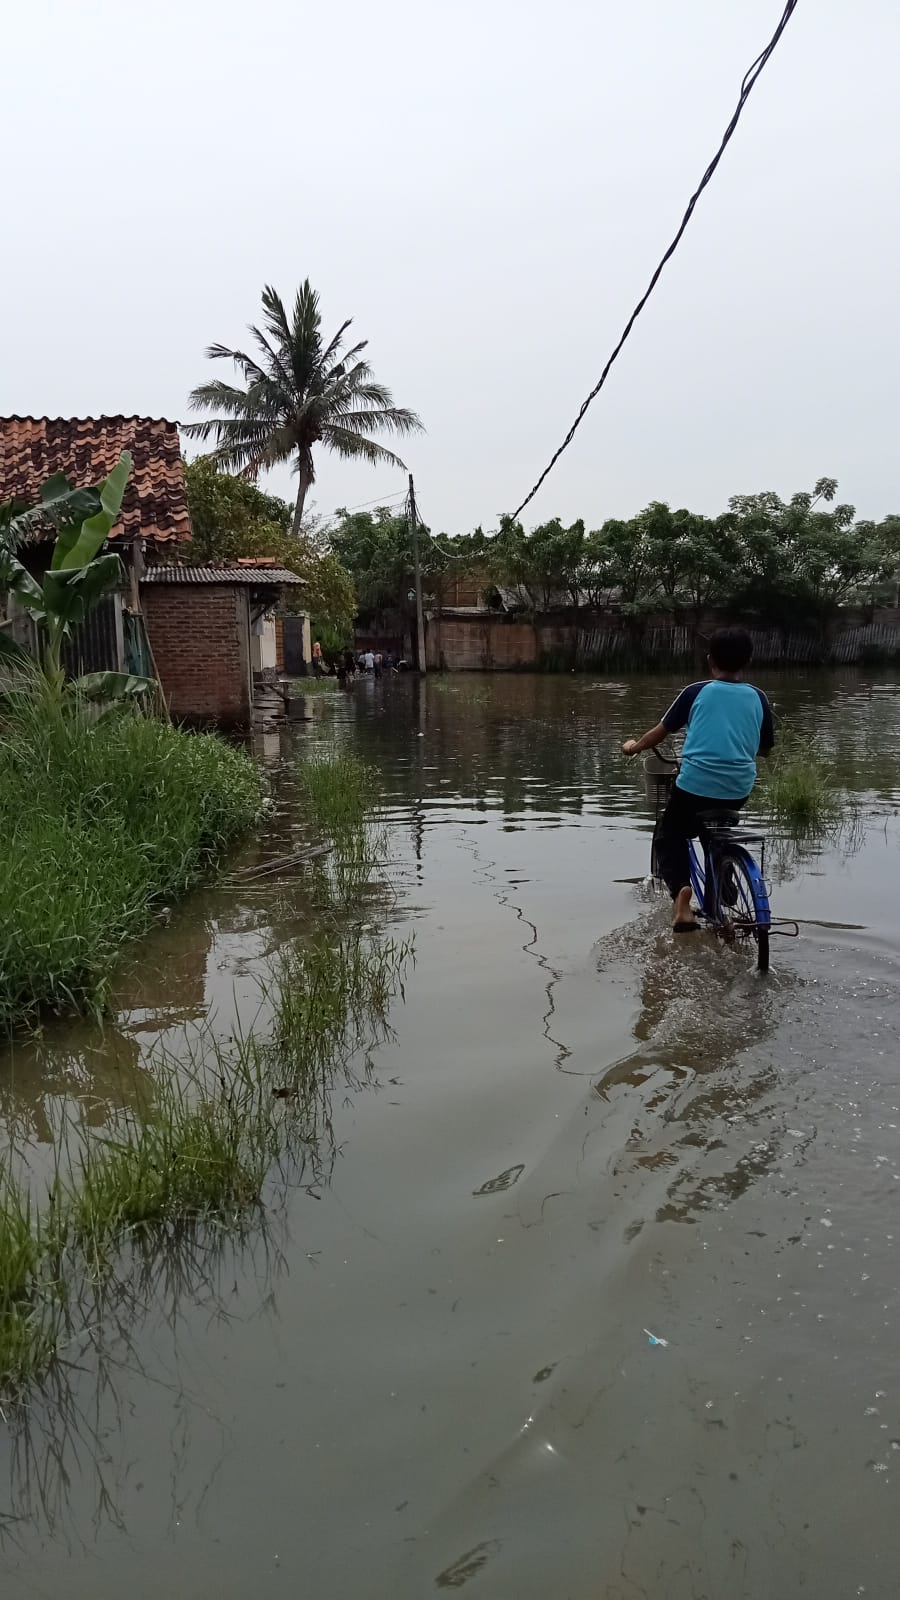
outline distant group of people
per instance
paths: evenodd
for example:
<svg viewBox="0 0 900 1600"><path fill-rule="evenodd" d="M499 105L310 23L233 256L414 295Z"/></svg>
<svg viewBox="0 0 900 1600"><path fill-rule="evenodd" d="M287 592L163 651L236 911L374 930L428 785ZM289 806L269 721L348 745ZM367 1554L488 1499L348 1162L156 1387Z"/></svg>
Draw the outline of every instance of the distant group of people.
<svg viewBox="0 0 900 1600"><path fill-rule="evenodd" d="M368 650L355 654L348 650L342 654L336 665L337 677L342 686L350 686L358 676L369 676L379 680L385 674L395 674L407 669L408 663L396 652L384 652Z"/></svg>
<svg viewBox="0 0 900 1600"><path fill-rule="evenodd" d="M339 654L332 663L325 660L320 640L312 644L312 670L317 677L328 675L333 671L343 687L353 683L358 675L380 678L386 673L398 673L409 669L409 662L396 651L386 652L367 650L356 653L349 649Z"/></svg>

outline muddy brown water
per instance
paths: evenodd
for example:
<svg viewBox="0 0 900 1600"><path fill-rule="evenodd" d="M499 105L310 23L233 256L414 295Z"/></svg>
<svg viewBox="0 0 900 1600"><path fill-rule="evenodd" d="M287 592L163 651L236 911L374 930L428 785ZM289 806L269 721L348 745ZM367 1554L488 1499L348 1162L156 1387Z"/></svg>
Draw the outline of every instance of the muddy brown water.
<svg viewBox="0 0 900 1600"><path fill-rule="evenodd" d="M415 935L417 961L368 1085L333 1094L330 1155L273 1209L268 1224L147 1272L136 1303L71 1351L56 1386L0 1431L0 1590L5 1598L412 1600L460 1591L469 1600L768 1600L895 1596L900 1586L900 934L900 685L883 677L760 675L782 712L820 737L865 808L864 830L799 853L783 845L773 867L775 912L805 919L800 939L776 945L770 980L757 978L745 954L700 940L674 948L660 903L626 882L646 870L649 820L637 773L616 755L617 742L654 721L677 687L674 679L471 678L359 685L352 694L309 700L310 721L266 743L279 803L256 850L284 854L302 834L289 773L292 751L337 740L383 770L393 894L378 913L389 932ZM128 958L117 986L115 1026L68 1026L5 1055L0 1073L1 1112L42 1154L61 1105L100 1129L115 1110L153 1093L147 1050L211 1013L223 1030L254 1009L259 964L316 914L288 875L253 886L221 884L198 892Z"/></svg>

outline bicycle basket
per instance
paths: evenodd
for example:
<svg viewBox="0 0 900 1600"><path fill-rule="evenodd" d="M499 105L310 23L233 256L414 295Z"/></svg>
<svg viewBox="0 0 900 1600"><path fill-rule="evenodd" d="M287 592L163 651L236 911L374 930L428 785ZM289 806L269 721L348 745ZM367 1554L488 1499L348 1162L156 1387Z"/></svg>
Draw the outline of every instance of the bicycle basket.
<svg viewBox="0 0 900 1600"><path fill-rule="evenodd" d="M675 783L680 764L677 758L665 756L654 750L646 755L643 765L648 802L655 805L655 811L657 819L665 808Z"/></svg>

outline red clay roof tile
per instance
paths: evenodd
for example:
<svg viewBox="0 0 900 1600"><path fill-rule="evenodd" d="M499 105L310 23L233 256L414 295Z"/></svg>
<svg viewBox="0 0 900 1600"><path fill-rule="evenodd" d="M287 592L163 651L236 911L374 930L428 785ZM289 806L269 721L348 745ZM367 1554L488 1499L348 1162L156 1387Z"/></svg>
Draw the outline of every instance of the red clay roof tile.
<svg viewBox="0 0 900 1600"><path fill-rule="evenodd" d="M137 532L158 543L191 539L191 532L177 424L163 419L116 416L90 418L9 417L0 417L0 501L17 498L36 504L41 484L53 473L61 471L77 486L90 486L103 480L126 448L132 452L134 465L125 496L121 520L110 536L131 538Z"/></svg>

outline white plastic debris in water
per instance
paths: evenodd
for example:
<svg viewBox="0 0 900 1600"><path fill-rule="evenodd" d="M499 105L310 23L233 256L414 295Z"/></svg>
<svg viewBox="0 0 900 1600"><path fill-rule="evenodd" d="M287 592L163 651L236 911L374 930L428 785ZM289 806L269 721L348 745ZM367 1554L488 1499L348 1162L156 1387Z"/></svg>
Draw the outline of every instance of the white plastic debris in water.
<svg viewBox="0 0 900 1600"><path fill-rule="evenodd" d="M647 1335L650 1345L664 1348L668 1348L668 1341L655 1335L649 1330L644 1327L643 1332Z"/></svg>

